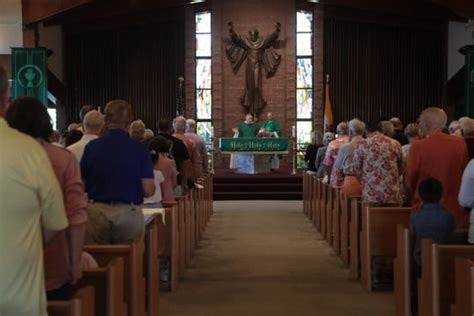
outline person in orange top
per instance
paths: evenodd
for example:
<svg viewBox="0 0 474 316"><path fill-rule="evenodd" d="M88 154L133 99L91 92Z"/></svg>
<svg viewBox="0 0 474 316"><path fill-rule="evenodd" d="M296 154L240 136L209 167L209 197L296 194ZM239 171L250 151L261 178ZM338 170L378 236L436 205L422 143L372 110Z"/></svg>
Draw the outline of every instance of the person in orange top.
<svg viewBox="0 0 474 316"><path fill-rule="evenodd" d="M440 108L431 107L426 109L421 113L419 126L421 135L426 138L412 143L408 157L406 175L408 187L413 198L413 210L419 209L422 203L417 189L420 183L425 179L431 177L436 179L441 182L443 189L442 205L456 217L461 218L465 215L464 209L459 204L457 198L460 188L463 172L468 162L468 154L466 144L462 138L449 135L442 133L442 130L446 124L447 120L447 114Z"/></svg>

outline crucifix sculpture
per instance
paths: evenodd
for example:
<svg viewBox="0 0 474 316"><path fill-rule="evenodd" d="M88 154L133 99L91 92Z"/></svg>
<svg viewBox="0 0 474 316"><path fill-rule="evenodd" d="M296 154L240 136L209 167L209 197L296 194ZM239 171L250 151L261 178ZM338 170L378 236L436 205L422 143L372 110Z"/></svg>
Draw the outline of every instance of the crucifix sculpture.
<svg viewBox="0 0 474 316"><path fill-rule="evenodd" d="M281 24L277 22L275 31L266 37L260 37L257 28L250 29L248 37L242 37L236 34L233 28L233 22L228 23L231 40L231 44L225 49L232 66L234 73L236 73L245 59L247 58L245 91L241 99L241 105L245 108L246 112L258 116L266 105L262 92L262 65L265 70L267 79L274 75L281 60L281 56L275 51L273 47L280 33Z"/></svg>

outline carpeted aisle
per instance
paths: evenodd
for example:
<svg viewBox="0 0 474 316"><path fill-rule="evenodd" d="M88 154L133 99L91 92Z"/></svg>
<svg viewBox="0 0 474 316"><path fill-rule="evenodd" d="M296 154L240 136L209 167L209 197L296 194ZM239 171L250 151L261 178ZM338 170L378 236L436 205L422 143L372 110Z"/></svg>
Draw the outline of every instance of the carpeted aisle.
<svg viewBox="0 0 474 316"><path fill-rule="evenodd" d="M185 316L304 315L394 315L393 298L392 293L366 293L357 281L349 279L348 270L343 268L339 259L331 253L331 249L303 215L301 201L215 201L215 212L208 227L203 240L176 293L162 293L160 301L160 316Z"/></svg>

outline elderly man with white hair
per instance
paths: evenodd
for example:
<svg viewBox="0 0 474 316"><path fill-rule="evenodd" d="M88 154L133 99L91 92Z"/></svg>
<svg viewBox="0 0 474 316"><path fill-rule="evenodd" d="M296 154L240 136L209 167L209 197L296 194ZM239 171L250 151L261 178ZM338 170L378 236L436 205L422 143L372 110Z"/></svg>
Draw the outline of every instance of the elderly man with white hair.
<svg viewBox="0 0 474 316"><path fill-rule="evenodd" d="M186 119L182 116L178 116L173 121L173 126L174 132L173 136L183 141L187 149L192 165L192 169L193 169L192 173L195 180L201 176L202 172L202 161L197 148L193 140L185 135Z"/></svg>
<svg viewBox="0 0 474 316"><path fill-rule="evenodd" d="M338 152L341 146L349 141L348 130L348 126L347 122L340 122L337 126L337 131L338 137L334 140L329 143L325 156L323 163L327 170L327 173L329 177L329 183L334 186L341 186L343 181L342 175L337 172L336 168L332 168L336 159Z"/></svg>
<svg viewBox="0 0 474 316"><path fill-rule="evenodd" d="M443 190L443 195L442 202L443 206L459 219L465 215L463 207L460 206L457 199L460 187L463 172L468 162L468 153L466 143L462 138L444 134L441 130L445 127L447 120L447 114L440 108L431 107L426 109L421 113L419 125L421 135L426 137L424 139L413 142L411 145L408 157L406 174L408 187L413 198L413 209L419 209L422 203L418 191L419 184L425 179L431 177L436 179L442 184Z"/></svg>
<svg viewBox="0 0 474 316"><path fill-rule="evenodd" d="M207 152L206 145L204 138L196 133L196 121L192 119L187 119L186 122L186 131L185 136L193 140L197 148L201 158L202 164L202 169L205 174L208 170L208 156Z"/></svg>
<svg viewBox="0 0 474 316"><path fill-rule="evenodd" d="M365 131L365 123L358 119L354 119L349 122L349 132L350 142L343 144L339 150L334 166L337 173L342 174L343 177L342 192L348 195L361 195L361 185L357 177L350 175L349 172L353 157L355 148L359 142L363 140L363 136Z"/></svg>
<svg viewBox="0 0 474 316"><path fill-rule="evenodd" d="M81 140L66 148L74 154L78 162L80 162L86 145L92 140L96 139L102 134L105 124L103 115L99 111L93 110L87 113L84 117L83 122L84 134L81 139Z"/></svg>

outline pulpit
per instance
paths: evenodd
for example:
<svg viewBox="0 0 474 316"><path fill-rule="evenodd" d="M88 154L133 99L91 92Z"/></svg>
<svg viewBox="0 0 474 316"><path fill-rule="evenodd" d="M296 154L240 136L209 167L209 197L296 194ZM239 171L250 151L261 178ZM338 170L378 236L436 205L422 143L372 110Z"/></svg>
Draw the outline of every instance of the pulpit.
<svg viewBox="0 0 474 316"><path fill-rule="evenodd" d="M236 159L237 173L244 174L251 174L266 173L270 172L272 159L275 155L288 154L289 143L287 138L274 138L270 137L248 138L241 137L243 138L220 138L219 145L222 154L234 154Z"/></svg>

